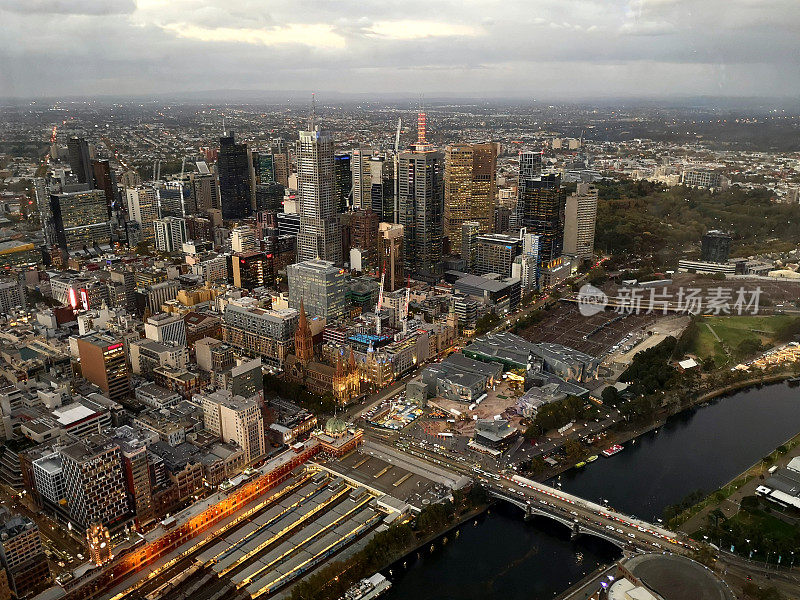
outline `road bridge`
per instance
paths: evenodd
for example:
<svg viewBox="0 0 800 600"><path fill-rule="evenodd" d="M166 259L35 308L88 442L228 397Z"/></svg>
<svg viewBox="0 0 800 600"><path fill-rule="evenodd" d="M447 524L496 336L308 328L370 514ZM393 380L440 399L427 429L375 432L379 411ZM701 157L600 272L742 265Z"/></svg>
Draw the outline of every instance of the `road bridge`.
<svg viewBox="0 0 800 600"><path fill-rule="evenodd" d="M557 521L570 529L572 538L582 535L590 535L604 539L627 552L664 550L680 554L692 554L700 549L700 545L682 533L676 533L654 524L627 515L560 490L516 475L509 477L494 475L478 475L493 497L506 501L522 509L527 517L537 515Z"/></svg>

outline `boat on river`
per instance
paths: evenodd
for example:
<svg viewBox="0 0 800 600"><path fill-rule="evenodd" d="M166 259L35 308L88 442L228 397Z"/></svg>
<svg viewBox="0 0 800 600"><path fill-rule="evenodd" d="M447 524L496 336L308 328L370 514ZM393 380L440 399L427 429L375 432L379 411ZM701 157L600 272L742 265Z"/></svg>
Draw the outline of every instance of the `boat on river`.
<svg viewBox="0 0 800 600"><path fill-rule="evenodd" d="M388 590L391 586L391 582L380 573L376 574L368 578L363 579L347 590L341 600L371 600L380 596Z"/></svg>
<svg viewBox="0 0 800 600"><path fill-rule="evenodd" d="M593 455L586 458L586 463L590 463L595 461L598 459L598 455Z"/></svg>
<svg viewBox="0 0 800 600"><path fill-rule="evenodd" d="M616 444L602 451L601 454L606 457L610 457L615 455L622 451L624 447L618 444Z"/></svg>

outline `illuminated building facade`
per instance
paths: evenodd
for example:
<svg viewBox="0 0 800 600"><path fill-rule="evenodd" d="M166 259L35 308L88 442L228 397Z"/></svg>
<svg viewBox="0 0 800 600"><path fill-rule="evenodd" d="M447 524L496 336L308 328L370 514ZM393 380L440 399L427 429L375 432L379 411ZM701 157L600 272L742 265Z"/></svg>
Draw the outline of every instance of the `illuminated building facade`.
<svg viewBox="0 0 800 600"><path fill-rule="evenodd" d="M121 340L107 334L91 334L77 338L82 377L99 386L105 395L113 401L118 402L130 396L130 378L124 346Z"/></svg>

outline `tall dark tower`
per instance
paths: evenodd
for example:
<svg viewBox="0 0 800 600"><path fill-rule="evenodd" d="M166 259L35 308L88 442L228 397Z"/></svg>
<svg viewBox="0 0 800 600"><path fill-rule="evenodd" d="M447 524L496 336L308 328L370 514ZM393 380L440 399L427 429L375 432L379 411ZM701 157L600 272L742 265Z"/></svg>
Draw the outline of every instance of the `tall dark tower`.
<svg viewBox="0 0 800 600"><path fill-rule="evenodd" d="M337 212L344 213L347 209L348 201L350 197L353 185L352 181L351 162L350 154L343 153L334 155L334 168L335 192L337 207Z"/></svg>
<svg viewBox="0 0 800 600"><path fill-rule="evenodd" d="M254 201L254 184L253 177L254 171L247 145L243 143L236 143L232 131L229 136L220 138L220 148L218 156L218 173L219 177L222 217L226 220L234 220L246 218L252 214Z"/></svg>
<svg viewBox="0 0 800 600"><path fill-rule="evenodd" d="M413 278L430 283L438 282L443 275L442 249L444 217L444 155L427 142L425 114L420 112L418 119L418 142L399 155L398 170L399 222L404 228L404 259L405 269Z"/></svg>
<svg viewBox="0 0 800 600"><path fill-rule="evenodd" d="M546 262L559 257L562 253L565 215L566 194L561 185L560 175L541 175L541 152L523 152L520 156L520 172L518 190L517 215L517 226L526 228L528 233L541 234L540 262Z"/></svg>
<svg viewBox="0 0 800 600"><path fill-rule="evenodd" d="M84 183L93 184L93 176L88 144L84 138L72 137L68 142L69 163L72 171L79 183Z"/></svg>

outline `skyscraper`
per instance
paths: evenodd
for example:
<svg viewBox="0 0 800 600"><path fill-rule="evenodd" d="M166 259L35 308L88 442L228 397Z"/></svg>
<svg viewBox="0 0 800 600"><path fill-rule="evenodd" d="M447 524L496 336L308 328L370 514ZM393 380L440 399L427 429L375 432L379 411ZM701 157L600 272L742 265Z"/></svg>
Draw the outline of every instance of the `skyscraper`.
<svg viewBox="0 0 800 600"><path fill-rule="evenodd" d="M67 191L50 195L50 216L52 220L52 228L58 246L64 251L80 250L84 247L91 247L96 243L109 243L111 232L108 217L108 210L104 190L90 189L86 186L65 186L65 190L74 187L83 187L82 191Z"/></svg>
<svg viewBox="0 0 800 600"><path fill-rule="evenodd" d="M298 238L298 260L309 260L318 258L339 264L342 260L341 234L336 213L336 202L334 186L334 161L333 140L329 133L321 130L317 124L311 131L301 131L297 148L298 180L301 222L301 229Z"/></svg>
<svg viewBox="0 0 800 600"><path fill-rule="evenodd" d="M334 161L334 174L335 184L336 206L338 214L346 211L351 196L352 186L351 157L348 153L335 154Z"/></svg>
<svg viewBox="0 0 800 600"><path fill-rule="evenodd" d="M445 152L445 233L448 237L453 248L461 247L461 226L466 220L479 222L481 233L489 233L493 230L495 197L497 192L496 173L497 145L490 142L478 144L463 144L447 146Z"/></svg>
<svg viewBox="0 0 800 600"><path fill-rule="evenodd" d="M462 224L461 243L461 257L464 261L464 270L469 273L474 273L477 259L477 240L480 230L480 224L476 221L467 221Z"/></svg>
<svg viewBox="0 0 800 600"><path fill-rule="evenodd" d="M559 257L562 253L566 195L561 185L560 175L541 175L541 152L522 152L520 156L520 168L517 205L516 210L516 227L524 227L528 232L541 235L540 262L546 262Z"/></svg>
<svg viewBox="0 0 800 600"><path fill-rule="evenodd" d="M201 161L196 163L198 171L187 174L191 191L192 204L198 212L205 212L214 208L219 208L218 186L214 176L209 169L206 163Z"/></svg>
<svg viewBox="0 0 800 600"><path fill-rule="evenodd" d="M78 182L85 184L93 184L94 182L91 161L88 144L84 138L72 137L68 142L68 151L70 167Z"/></svg>
<svg viewBox="0 0 800 600"><path fill-rule="evenodd" d="M368 145L363 145L352 151L351 167L352 177L352 208L362 208L371 203L371 191L372 179L370 161L372 154L372 148Z"/></svg>
<svg viewBox="0 0 800 600"><path fill-rule="evenodd" d="M273 140L272 150L273 160L273 166L275 181L285 187L288 187L288 179L291 172L291 166L289 158L288 146L285 140L281 138L277 138Z"/></svg>
<svg viewBox="0 0 800 600"><path fill-rule="evenodd" d="M155 190L151 187L126 188L126 194L128 213L130 219L140 224L142 238L147 241L154 242L155 235L153 223L158 217L158 200Z"/></svg>
<svg viewBox="0 0 800 600"><path fill-rule="evenodd" d="M512 275L512 265L516 257L523 252L523 242L519 238L503 234L488 233L475 237L475 244L477 248L474 272L477 275L485 275L491 273L495 273L507 278Z"/></svg>
<svg viewBox="0 0 800 600"><path fill-rule="evenodd" d="M115 207L118 200L117 187L115 176L108 160L92 160L92 164L94 187L104 191L107 207L108 217L111 217L112 211L112 207Z"/></svg>
<svg viewBox="0 0 800 600"><path fill-rule="evenodd" d="M353 253L351 249L351 267L363 271L382 267L378 261L378 226L379 220L378 215L367 206L361 209L357 209L350 214L351 248L360 251L360 265L353 266Z"/></svg>
<svg viewBox="0 0 800 600"><path fill-rule="evenodd" d="M393 221L394 203L394 168L393 160L388 159L384 156L374 156L370 159L371 175L371 193L370 204L373 211L378 216L379 220L389 222Z"/></svg>
<svg viewBox="0 0 800 600"><path fill-rule="evenodd" d="M157 250L168 253L179 252L182 250L182 245L188 238L186 222L183 218L179 218L172 216L168 216L154 221L154 226L155 246Z"/></svg>
<svg viewBox="0 0 800 600"><path fill-rule="evenodd" d="M577 183L576 192L567 197L566 201L563 250L565 254L574 256L579 260L588 260L592 258L594 251L595 228L597 212L598 192L596 187L587 183Z"/></svg>
<svg viewBox="0 0 800 600"><path fill-rule="evenodd" d="M404 226L404 254L405 270L416 279L432 283L439 281L443 274L442 249L444 206L444 191L443 187L444 161L443 155L428 144L425 135L425 114L420 112L418 127L418 141L408 150L401 153L399 157L398 186L399 223Z"/></svg>
<svg viewBox="0 0 800 600"><path fill-rule="evenodd" d="M330 323L343 317L345 312L346 275L343 270L336 267L330 262L319 260L311 260L294 264L287 266L287 272L289 292L289 307L299 309L302 300L305 309L311 317L323 317Z"/></svg>
<svg viewBox="0 0 800 600"><path fill-rule="evenodd" d="M242 143L236 143L233 132L228 136L220 138L220 147L217 164L219 179L222 216L225 220L243 219L251 215L255 204L255 193L254 170L250 153L246 144Z"/></svg>
<svg viewBox="0 0 800 600"><path fill-rule="evenodd" d="M403 286L404 282L403 243L403 229L402 225L391 223L383 222L379 224L379 235L380 259L383 271L386 275L385 282L385 291L394 291Z"/></svg>

